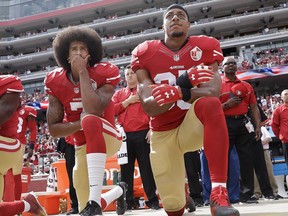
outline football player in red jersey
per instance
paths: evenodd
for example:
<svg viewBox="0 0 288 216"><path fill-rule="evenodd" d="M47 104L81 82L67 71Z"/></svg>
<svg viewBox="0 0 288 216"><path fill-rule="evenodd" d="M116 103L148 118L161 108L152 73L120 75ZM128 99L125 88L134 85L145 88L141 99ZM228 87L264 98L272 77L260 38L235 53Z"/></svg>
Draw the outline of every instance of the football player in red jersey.
<svg viewBox="0 0 288 216"><path fill-rule="evenodd" d="M154 40L143 42L132 51L132 68L137 74L140 98L145 110L151 117L151 151L150 155L153 172L158 190L166 213L170 216L179 216L183 215L186 202L185 197L185 169L183 157L183 153L197 150L204 146L208 161L212 184L212 192L210 198L211 215L239 215L238 211L230 205L226 187L228 160L228 134L225 119L219 98L221 83L221 78L218 72L218 64L223 61L223 56L219 41L211 37L203 36L188 36L188 31L190 24L187 11L181 5L173 4L166 9L163 15L163 27L165 34L164 40Z"/></svg>
<svg viewBox="0 0 288 216"><path fill-rule="evenodd" d="M26 145L26 148L28 153L28 157L31 157L33 153L35 142L36 144L37 129L37 125L36 121L37 115L37 111L34 107L23 104L18 110L19 116L18 115L19 121L18 127L19 139L21 143ZM27 143L26 133L28 128L30 133L29 141Z"/></svg>
<svg viewBox="0 0 288 216"><path fill-rule="evenodd" d="M20 93L23 92L23 87L19 78L15 76L9 75L1 75L0 78L0 200L2 200L3 193L4 187L4 176L8 170L17 164L18 159L22 159L22 154L20 141L18 139L17 129L18 121L18 117L17 110L19 103Z"/></svg>
<svg viewBox="0 0 288 216"><path fill-rule="evenodd" d="M23 105L21 107L21 100L19 100L19 106L17 111L18 113L18 120L19 120L17 128L18 138L21 144L21 151L23 156L25 151L25 147L27 143L26 134L28 128L30 132L30 140L27 146L28 156L31 157L33 153L34 145L36 141L36 133L37 128L36 124L37 110L31 106ZM12 174L5 174L5 186L3 198L4 201L9 201L20 200L22 191L22 183L21 176L23 160L23 157L17 158L18 162L8 171ZM14 194L11 194L11 183L14 188ZM14 199L10 198L14 197Z"/></svg>
<svg viewBox="0 0 288 216"><path fill-rule="evenodd" d="M45 87L46 91L49 95L49 106L47 112L47 118L50 134L54 137L64 137L71 136L75 145L75 164L73 176L76 191L82 216L98 215L102 215L102 209L113 200L117 198L117 214L124 214L126 207L125 197L126 191L126 184L122 182L114 188L114 192L101 199L102 186L106 157L115 154L120 147L121 143L121 135L115 128L113 105L111 101L115 88L119 81L119 70L116 66L106 62L101 62L102 58L102 44L100 36L93 29L82 27L68 27L57 34L53 42L54 53L57 62L62 68L57 69L47 74L45 81ZM67 122L63 122L64 118Z"/></svg>

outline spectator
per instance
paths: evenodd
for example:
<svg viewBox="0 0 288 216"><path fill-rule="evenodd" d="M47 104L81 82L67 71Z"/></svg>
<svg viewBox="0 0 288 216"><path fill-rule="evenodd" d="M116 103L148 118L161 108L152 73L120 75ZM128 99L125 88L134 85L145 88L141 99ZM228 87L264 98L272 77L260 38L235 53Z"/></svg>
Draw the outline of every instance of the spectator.
<svg viewBox="0 0 288 216"><path fill-rule="evenodd" d="M265 159L265 162L267 169L270 184L273 191L273 195L276 197L273 199L282 199L283 197L278 194L278 186L273 170L273 166L269 149L269 144L272 140L272 139L268 131L265 126L262 126L261 128L262 134L261 141L263 146L263 150ZM254 176L254 195L255 197L260 198L262 195L261 191L257 178L255 178L257 176Z"/></svg>
<svg viewBox="0 0 288 216"><path fill-rule="evenodd" d="M138 84L140 99L145 110L151 118L151 149L150 158L156 185L166 212L169 216L176 215L183 215L186 203L185 190L185 168L183 156L186 152L198 150L204 145L211 175L212 189L210 206L212 216L224 214L239 215L239 212L230 205L227 193L226 187L228 160L228 135L224 117L220 102L218 98L221 86L221 80L218 70L218 64L223 60L223 56L219 41L213 38L204 36L188 36L188 31L190 24L187 11L180 5L172 4L163 12L163 27L165 35L163 41L159 40L146 41L138 45L132 52L132 70L137 73ZM208 107L213 107L212 113Z"/></svg>
<svg viewBox="0 0 288 216"><path fill-rule="evenodd" d="M257 140L253 139L254 141L253 147L254 153L253 151L254 167L254 172L255 170L254 179L254 184L255 182L255 176L257 179L259 184L264 197L267 199L275 199L270 183L266 165L265 160L261 139ZM257 104L260 115L261 126L265 125L264 124L267 119L267 117L261 108L260 105ZM251 114L250 109L249 109L247 117L251 119ZM253 128L255 128L255 126L253 123ZM254 185L254 192L255 190L255 183ZM257 195L256 198L258 199ZM254 194L253 197L255 197Z"/></svg>
<svg viewBox="0 0 288 216"><path fill-rule="evenodd" d="M191 152L188 152L184 154L184 158L186 173L189 189L189 196L193 199L195 207L202 207L204 203L203 201L202 192L202 186L199 180L200 180L201 174L201 170L200 155L199 151L195 151ZM191 212L195 211L195 209L190 209L188 204L187 206L186 204L186 208L188 208L188 211Z"/></svg>
<svg viewBox="0 0 288 216"><path fill-rule="evenodd" d="M274 110L272 120L271 126L273 131L276 136L277 137L282 141L283 153L287 165L288 167L288 153L287 149L288 141L288 89L286 89L281 92L281 98L283 102L283 104L279 106Z"/></svg>
<svg viewBox="0 0 288 216"><path fill-rule="evenodd" d="M73 139L72 141L70 137L67 137L67 142L65 138L60 138L57 143L57 151L64 154L65 161L66 167L67 172L69 180L69 192L71 208L67 213L67 215L76 214L80 213L79 212L78 207L78 200L75 188L74 189L73 176L73 170L75 163L75 149L73 143Z"/></svg>
<svg viewBox="0 0 288 216"><path fill-rule="evenodd" d="M240 164L241 185L240 196L240 201L246 203L258 203L257 199L253 197L254 185L254 175L253 152L254 135L257 140L261 138L260 121L260 114L257 105L257 103L253 88L249 83L242 81L236 76L237 68L237 64L234 57L226 57L223 62L223 67L224 75L222 79L222 84L220 100L226 117L226 121L228 129L229 136L230 152L234 144L236 147ZM253 127L250 121L246 117L249 107L250 107L253 120L255 124L255 133L253 133Z"/></svg>
<svg viewBox="0 0 288 216"><path fill-rule="evenodd" d="M131 70L131 66L129 64L125 69L124 73L127 84L127 87L119 90L115 92L112 99L114 102L115 114L117 117L118 122L123 128L126 134L126 138L128 158L128 164L121 164L121 180L127 183L128 187L126 199L130 211L134 206L134 178L135 160L137 160L145 193L148 199L146 202L147 206L153 209L159 209L159 204L158 197L156 193L156 187L151 167L149 155L150 149L149 116L144 111L141 105L139 97L137 94L137 78L135 73Z"/></svg>

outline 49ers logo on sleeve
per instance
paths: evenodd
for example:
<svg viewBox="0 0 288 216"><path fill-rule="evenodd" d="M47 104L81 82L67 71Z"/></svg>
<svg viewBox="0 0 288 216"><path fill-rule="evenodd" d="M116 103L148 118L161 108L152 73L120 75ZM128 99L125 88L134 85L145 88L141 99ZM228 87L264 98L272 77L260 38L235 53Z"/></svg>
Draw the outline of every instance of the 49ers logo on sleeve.
<svg viewBox="0 0 288 216"><path fill-rule="evenodd" d="M202 50L197 46L196 46L190 51L190 55L192 59L192 60L197 61L199 61L201 59L202 55Z"/></svg>

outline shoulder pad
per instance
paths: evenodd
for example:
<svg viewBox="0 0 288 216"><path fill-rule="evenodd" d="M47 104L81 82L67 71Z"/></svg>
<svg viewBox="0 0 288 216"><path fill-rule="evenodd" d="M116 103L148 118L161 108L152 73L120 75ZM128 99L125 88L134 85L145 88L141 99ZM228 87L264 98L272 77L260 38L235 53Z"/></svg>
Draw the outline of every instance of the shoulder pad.
<svg viewBox="0 0 288 216"><path fill-rule="evenodd" d="M45 78L44 81L45 84L51 82L54 78L59 76L59 75L64 72L66 71L62 68L58 68L54 69L54 70L47 73Z"/></svg>
<svg viewBox="0 0 288 216"><path fill-rule="evenodd" d="M156 40L148 40L150 41L146 41L138 45L132 52L133 55L136 56L141 56L148 52L152 51L153 53L159 49L158 47L160 46L161 42L162 41Z"/></svg>

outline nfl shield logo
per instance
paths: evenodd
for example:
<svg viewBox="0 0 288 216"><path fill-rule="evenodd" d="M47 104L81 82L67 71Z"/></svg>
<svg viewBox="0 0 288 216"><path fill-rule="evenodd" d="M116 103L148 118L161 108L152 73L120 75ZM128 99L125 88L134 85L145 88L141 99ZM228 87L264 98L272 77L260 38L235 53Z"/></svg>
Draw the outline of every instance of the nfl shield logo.
<svg viewBox="0 0 288 216"><path fill-rule="evenodd" d="M197 46L195 47L190 51L190 55L192 59L192 60L197 61L199 61L201 59L202 55L202 50Z"/></svg>
<svg viewBox="0 0 288 216"><path fill-rule="evenodd" d="M77 87L75 88L74 89L74 93L79 93L79 88Z"/></svg>
<svg viewBox="0 0 288 216"><path fill-rule="evenodd" d="M180 56L178 55L174 55L173 57L174 61L179 61L180 60Z"/></svg>
<svg viewBox="0 0 288 216"><path fill-rule="evenodd" d="M95 80L91 79L92 87L95 91L97 88L97 82Z"/></svg>
<svg viewBox="0 0 288 216"><path fill-rule="evenodd" d="M22 108L19 113L21 115L23 115L25 112L24 108L23 110Z"/></svg>

